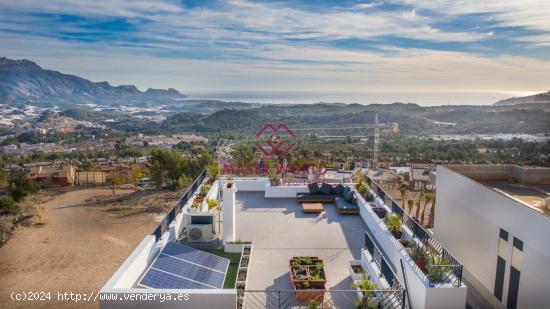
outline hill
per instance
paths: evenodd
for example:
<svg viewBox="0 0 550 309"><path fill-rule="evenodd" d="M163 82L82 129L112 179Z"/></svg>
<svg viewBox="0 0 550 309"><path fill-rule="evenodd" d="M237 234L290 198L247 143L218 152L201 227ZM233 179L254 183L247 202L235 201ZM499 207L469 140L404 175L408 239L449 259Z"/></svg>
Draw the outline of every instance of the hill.
<svg viewBox="0 0 550 309"><path fill-rule="evenodd" d="M515 97L498 101L498 102L494 103L495 106L506 106L522 104L541 103L547 104L550 103L550 91L547 92L523 97Z"/></svg>
<svg viewBox="0 0 550 309"><path fill-rule="evenodd" d="M149 89L143 92L139 90L133 85L112 86L107 82L94 82L80 77L42 68L34 62L27 60L13 60L3 57L0 60L0 102L7 104L28 104L45 107L60 107L71 108L79 105L92 104L111 106L123 105L130 106L134 105L142 107L176 102L186 96L172 88L167 90L157 89Z"/></svg>

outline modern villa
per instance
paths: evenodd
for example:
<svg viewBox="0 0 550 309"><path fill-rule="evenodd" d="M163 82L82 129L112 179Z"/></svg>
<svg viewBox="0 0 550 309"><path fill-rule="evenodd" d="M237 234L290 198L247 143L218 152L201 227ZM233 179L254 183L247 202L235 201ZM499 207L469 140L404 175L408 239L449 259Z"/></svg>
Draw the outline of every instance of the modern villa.
<svg viewBox="0 0 550 309"><path fill-rule="evenodd" d="M522 167L514 165L450 165L438 167L435 226L435 234L440 242L454 254L464 265L464 276L468 283L469 288L475 288L494 308L547 308L550 301L550 267L550 248L548 240L550 233L550 168L536 167Z"/></svg>
<svg viewBox="0 0 550 309"><path fill-rule="evenodd" d="M273 184L267 177L234 177L211 181L204 171L154 231L143 240L100 291L104 297L99 303L102 308L116 307L124 303L135 308L148 306L198 308L458 308L463 309L466 305L466 288L462 280L463 265L426 230L403 210L377 183L367 177L362 183L318 184L314 181L308 185ZM151 296L159 293L186 294L186 298L177 302L160 303ZM139 304L114 298L125 293L141 295ZM208 209L212 200L218 200L220 207ZM237 259L228 258L229 254L237 254Z"/></svg>

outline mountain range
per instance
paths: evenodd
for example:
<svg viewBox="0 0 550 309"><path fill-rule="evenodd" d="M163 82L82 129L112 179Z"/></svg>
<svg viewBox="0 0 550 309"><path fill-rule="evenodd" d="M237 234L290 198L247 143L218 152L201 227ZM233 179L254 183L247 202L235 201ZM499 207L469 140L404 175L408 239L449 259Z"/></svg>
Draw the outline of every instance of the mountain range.
<svg viewBox="0 0 550 309"><path fill-rule="evenodd" d="M145 91L140 91L135 85L127 85L113 86L106 82L94 82L80 77L42 68L31 60L12 60L1 56L0 61L0 103L11 105L20 104L29 104L44 107L51 107L68 108L83 105L94 104L108 106L136 106L143 107L161 104L174 104L187 97L171 87L167 90L150 88Z"/></svg>
<svg viewBox="0 0 550 309"><path fill-rule="evenodd" d="M523 104L540 103L550 103L550 91L549 91L545 93L540 93L528 96L522 97L515 97L502 100L499 101L493 104L496 106L506 106Z"/></svg>

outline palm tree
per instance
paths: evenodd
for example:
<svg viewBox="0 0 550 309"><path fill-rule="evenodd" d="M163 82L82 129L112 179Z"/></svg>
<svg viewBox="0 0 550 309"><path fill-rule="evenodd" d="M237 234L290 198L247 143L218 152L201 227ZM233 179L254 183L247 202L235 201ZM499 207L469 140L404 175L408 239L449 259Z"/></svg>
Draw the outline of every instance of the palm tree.
<svg viewBox="0 0 550 309"><path fill-rule="evenodd" d="M360 290L362 294L362 298L355 301L355 305L357 309L368 309L373 306L369 306L369 299L373 293L379 286L375 283L369 281L369 276L363 273L362 280L356 283L352 283L351 287L356 288Z"/></svg>
<svg viewBox="0 0 550 309"><path fill-rule="evenodd" d="M405 201L407 190L405 186L401 185L400 189L399 189L401 196L402 206L405 206Z"/></svg>
<svg viewBox="0 0 550 309"><path fill-rule="evenodd" d="M435 205L436 203L435 198L435 194L433 197L431 206L428 221L428 228L433 228L434 224L435 216Z"/></svg>
<svg viewBox="0 0 550 309"><path fill-rule="evenodd" d="M432 196L430 194L426 194L424 199L424 203L420 219L421 224L423 224L424 220L425 212L427 204L432 200Z"/></svg>
<svg viewBox="0 0 550 309"><path fill-rule="evenodd" d="M420 221L419 216L420 216L420 212L421 204L422 201L425 197L426 193L424 188L421 188L416 204L416 207L415 218Z"/></svg>
<svg viewBox="0 0 550 309"><path fill-rule="evenodd" d="M414 206L414 201L413 199L409 199L407 202L409 216L411 214L413 206Z"/></svg>

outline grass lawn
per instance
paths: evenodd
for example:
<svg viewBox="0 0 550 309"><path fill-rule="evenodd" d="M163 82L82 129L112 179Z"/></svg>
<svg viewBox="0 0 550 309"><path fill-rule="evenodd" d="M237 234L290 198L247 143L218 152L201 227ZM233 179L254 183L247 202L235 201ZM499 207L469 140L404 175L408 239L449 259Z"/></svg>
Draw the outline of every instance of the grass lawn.
<svg viewBox="0 0 550 309"><path fill-rule="evenodd" d="M230 264L228 268L224 284L224 289L231 289L235 288L235 284L238 270L238 266L241 254L239 253L228 253L224 252L223 248L221 249L201 249L204 251L230 260Z"/></svg>

